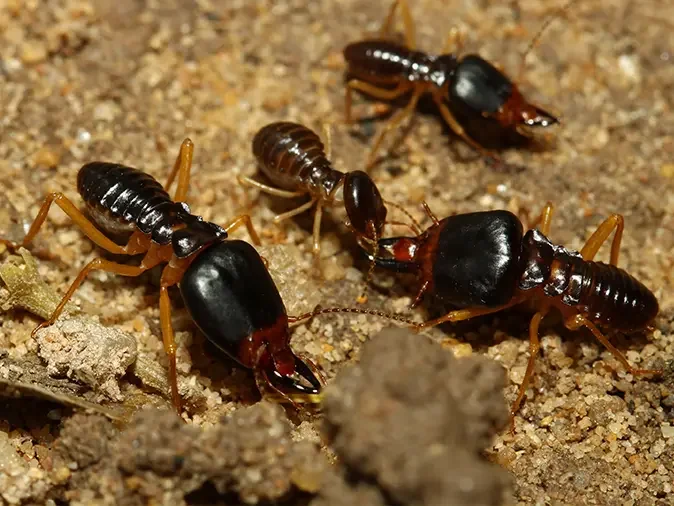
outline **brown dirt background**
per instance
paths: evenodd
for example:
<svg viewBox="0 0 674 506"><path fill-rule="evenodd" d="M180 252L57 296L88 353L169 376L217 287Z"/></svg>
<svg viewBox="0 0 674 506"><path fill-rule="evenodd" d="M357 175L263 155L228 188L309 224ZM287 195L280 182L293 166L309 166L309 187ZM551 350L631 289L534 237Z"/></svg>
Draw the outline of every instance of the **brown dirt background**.
<svg viewBox="0 0 674 506"><path fill-rule="evenodd" d="M184 136L193 138L196 148L189 204L205 218L221 224L242 211L252 215L266 245L287 245L266 250L292 314L321 305L353 305L362 285L363 262L357 259L337 211L323 221L324 282L310 280L310 215L275 227L271 217L291 205L238 186L235 175L256 173L250 143L255 131L272 120L295 120L319 130L324 122L332 125L333 161L342 170L360 169L367 153L367 139L381 123L344 126L342 46L378 29L390 4L384 1L344 0L336 2L160 1L5 1L0 8L0 203L16 218L28 220L36 213L43 193L60 190L79 203L74 184L78 167L91 160L110 160L141 168L163 181ZM533 219L547 199L556 203L551 239L576 250L606 216L616 211L626 217L620 264L658 294L662 309L652 336L617 340L633 365L663 367L674 352L672 277L674 262L674 32L659 0L580 2L552 25L528 59L522 91L534 100L562 116L562 125L546 138L547 149L504 151L506 161L526 167L522 172L495 172L445 129L437 114L418 114L395 150L372 174L386 198L400 203L421 219L419 202L425 198L436 214L503 208ZM633 380L588 333L567 333L552 321L542 329L542 350L534 385L516 420L516 433L497 436L489 455L516 476L514 500L522 504L673 504L674 430L670 427L674 404L671 375L660 381ZM452 25L466 31L466 51L477 51L516 75L522 50L558 2L534 0L505 3L426 0L411 3L420 49L439 49ZM84 312L133 332L143 350L165 365L159 334L156 280L151 274L134 281L97 274L76 294ZM208 407L185 415L193 424L213 423L221 414L236 410L255 387L244 373L207 355L181 309L175 312L181 372L207 391ZM526 313L513 311L450 329L435 329L427 335L462 354L481 353L499 361L508 370L507 400L512 400L527 363ZM332 377L384 323L357 317L336 316L299 327L292 344L308 354ZM53 211L36 247L52 252L52 260L40 260L40 274L60 291L96 252L60 211ZM15 355L33 353L28 337L35 320L22 312L3 313L0 342ZM369 306L403 312L415 285L379 273L374 280L381 290L371 293ZM356 116L374 113L374 102L357 98ZM23 429L6 423L2 429L15 436Z"/></svg>

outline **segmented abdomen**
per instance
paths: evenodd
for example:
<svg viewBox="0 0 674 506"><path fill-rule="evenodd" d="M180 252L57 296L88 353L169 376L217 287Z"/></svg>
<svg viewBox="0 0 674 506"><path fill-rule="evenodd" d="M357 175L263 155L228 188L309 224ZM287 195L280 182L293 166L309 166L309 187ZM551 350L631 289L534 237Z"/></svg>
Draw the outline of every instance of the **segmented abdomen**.
<svg viewBox="0 0 674 506"><path fill-rule="evenodd" d="M579 300L579 306L584 315L595 323L604 324L609 328L621 331L633 331L644 329L657 315L659 308L658 302L654 294L639 281L625 271L615 266L601 262L583 262L578 266L579 270L574 273L581 276L581 284Z"/></svg>
<svg viewBox="0 0 674 506"><path fill-rule="evenodd" d="M428 56L423 53L411 50L403 45L385 40L366 40L350 44L344 49L343 54L348 66L349 73L356 77L378 84L392 84L401 80L421 76L428 67Z"/></svg>
<svg viewBox="0 0 674 506"><path fill-rule="evenodd" d="M98 224L109 230L117 228L117 232L134 224L141 232L151 235L152 240L160 244L170 243L173 228L188 210L184 205L173 201L161 185L150 175L136 169L117 164L104 162L92 162L83 166L78 173L77 182L78 191L90 209L92 216Z"/></svg>
<svg viewBox="0 0 674 506"><path fill-rule="evenodd" d="M253 152L262 170L268 178L278 186L288 190L298 190L308 186L320 184L321 180L328 174L334 171L324 152L324 146L318 135L310 129L298 124L286 122L271 123L264 127L255 135L252 145Z"/></svg>

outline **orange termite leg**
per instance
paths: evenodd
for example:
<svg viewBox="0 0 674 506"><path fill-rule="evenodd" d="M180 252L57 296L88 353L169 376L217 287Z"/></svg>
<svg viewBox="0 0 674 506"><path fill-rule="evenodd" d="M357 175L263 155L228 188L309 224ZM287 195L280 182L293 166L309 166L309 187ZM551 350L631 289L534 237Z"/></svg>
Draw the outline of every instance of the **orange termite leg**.
<svg viewBox="0 0 674 506"><path fill-rule="evenodd" d="M603 334L591 321L581 315L576 315L565 320L565 326L571 330L576 330L584 326L588 328L592 333L608 350L625 368L629 373L636 376L647 375L661 375L663 371L656 369L637 369L632 366L625 357Z"/></svg>
<svg viewBox="0 0 674 506"><path fill-rule="evenodd" d="M41 207L28 232L21 243L15 243L4 239L0 239L2 243L13 249L20 247L28 247L44 223L52 203L57 204L83 232L90 239L100 247L114 254L128 254L125 246L118 245L110 239L82 214L76 206L62 193L50 193L45 198Z"/></svg>
<svg viewBox="0 0 674 506"><path fill-rule="evenodd" d="M243 214L236 217L224 226L223 227L228 234L244 224L252 241L256 245L261 245L261 241L249 215Z"/></svg>
<svg viewBox="0 0 674 506"><path fill-rule="evenodd" d="M601 224L587 241L580 252L583 258L588 261L593 260L601 245L607 240L614 228L616 231L611 246L610 264L617 266L618 262L620 248L624 227L624 219L622 215L616 214L612 214Z"/></svg>
<svg viewBox="0 0 674 506"><path fill-rule="evenodd" d="M352 122L352 116L351 112L352 104L352 94L353 90L357 90L380 100L389 101L393 100L397 98L411 90L412 86L408 81L404 81L398 84L396 88L392 89L385 89L357 79L352 79L346 83L345 106L345 122L348 124Z"/></svg>
<svg viewBox="0 0 674 506"><path fill-rule="evenodd" d="M417 91L412 96L406 107L395 114L382 129L374 141L366 163L366 170L370 168L375 164L377 151L388 133L395 129L397 129L402 121L411 115L414 111L422 92Z"/></svg>
<svg viewBox="0 0 674 506"><path fill-rule="evenodd" d="M175 201L180 202L185 200L189 188L191 168L193 156L194 146L193 142L187 137L182 143L177 157L172 170L165 186L166 191L168 192L177 174L178 177L178 184L174 199Z"/></svg>
<svg viewBox="0 0 674 506"><path fill-rule="evenodd" d="M468 135L448 108L440 94L436 92L431 95L443 118L453 131L457 135L460 137L483 156L489 159L497 165L502 166L503 162L501 158L495 154L485 149Z"/></svg>

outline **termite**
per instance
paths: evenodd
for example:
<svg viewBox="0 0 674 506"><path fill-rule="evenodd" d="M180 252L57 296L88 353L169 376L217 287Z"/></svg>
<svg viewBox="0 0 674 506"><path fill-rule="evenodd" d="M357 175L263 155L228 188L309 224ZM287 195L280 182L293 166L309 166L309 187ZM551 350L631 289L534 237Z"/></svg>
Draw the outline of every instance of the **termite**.
<svg viewBox="0 0 674 506"><path fill-rule="evenodd" d="M446 122L455 133L482 155L502 166L499 156L487 150L466 132L461 122L483 119L497 123L504 130L515 131L526 137L530 136L529 129L554 125L560 120L524 97L515 83L493 64L477 54L460 54L463 46L457 31L452 31L445 46L440 54L429 54L416 49L414 25L406 0L394 0L378 38L359 41L347 45L343 51L349 78L346 84L345 109L346 123L352 122L352 92L356 90L383 101L391 101L410 93L408 104L395 114L381 130L373 142L367 161L368 168L375 164L378 150L386 135L397 127L414 112L420 97L429 94ZM389 34L398 5L402 12L406 42L401 43L390 40ZM523 56L522 61L551 21L551 18L538 33ZM564 11L576 0L572 0L559 10ZM454 44L458 52L449 52ZM461 121L455 113L460 113Z"/></svg>
<svg viewBox="0 0 674 506"><path fill-rule="evenodd" d="M309 196L309 200L299 207L275 217L274 222L278 223L315 207L313 227L313 252L317 263L320 255L320 233L323 207L343 206L348 217L350 227L361 244L375 244L387 222L387 205L373 180L363 171L358 170L345 172L335 169L329 158L331 149L326 149L318 134L304 125L285 121L268 124L257 132L252 142L252 150L262 172L276 186L269 186L245 176L238 176L240 182L275 196L289 198Z"/></svg>
<svg viewBox="0 0 674 506"><path fill-rule="evenodd" d="M540 348L538 330L542 319L554 308L559 311L567 328L575 331L585 326L607 348L629 373L634 375L661 374L660 370L634 368L598 327L624 334L649 330L659 310L657 298L646 286L617 265L625 221L620 214L613 214L598 227L579 252L552 243L548 238L554 206L548 201L537 222L540 226L524 233L521 221L509 211L501 210L459 214L439 220L424 202L424 207L433 224L417 236L381 238L378 242L378 252L368 256L376 265L393 271L417 273L420 281L420 287L412 306L419 304L425 294L432 293L441 301L458 308L438 318L414 325L416 331L448 322L455 322L493 313L527 302L536 310L529 327L530 348L527 369L511 410L512 417L516 414L523 400L534 371L535 360ZM594 261L597 252L614 230L609 264Z"/></svg>

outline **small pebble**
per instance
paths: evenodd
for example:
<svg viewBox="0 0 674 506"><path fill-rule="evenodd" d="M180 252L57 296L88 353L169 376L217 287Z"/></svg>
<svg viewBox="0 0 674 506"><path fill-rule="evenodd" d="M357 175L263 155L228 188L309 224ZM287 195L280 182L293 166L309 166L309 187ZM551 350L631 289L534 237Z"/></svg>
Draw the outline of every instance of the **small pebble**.
<svg viewBox="0 0 674 506"><path fill-rule="evenodd" d="M22 61L27 64L34 64L42 62L46 60L48 54L46 45L42 42L38 41L28 41L22 46L20 56Z"/></svg>

